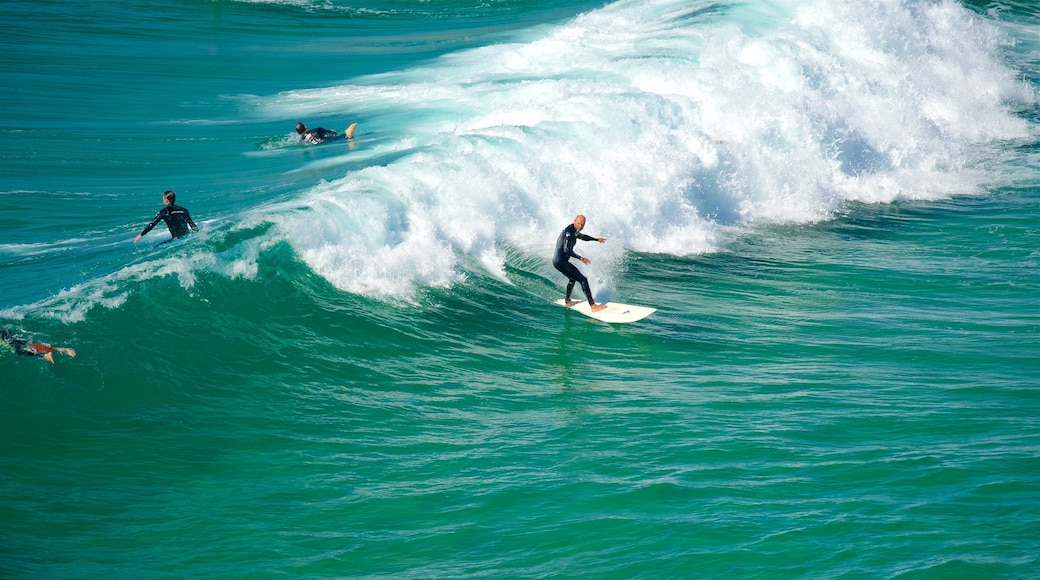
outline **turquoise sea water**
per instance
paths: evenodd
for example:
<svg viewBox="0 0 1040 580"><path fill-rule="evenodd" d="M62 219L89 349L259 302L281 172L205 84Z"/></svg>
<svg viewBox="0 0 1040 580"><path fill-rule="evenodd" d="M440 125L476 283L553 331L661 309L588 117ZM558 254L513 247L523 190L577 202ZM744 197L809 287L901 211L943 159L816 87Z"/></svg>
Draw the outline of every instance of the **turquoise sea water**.
<svg viewBox="0 0 1040 580"><path fill-rule="evenodd" d="M336 0L7 2L0 6L0 323L37 340L77 349L54 364L0 352L0 578L545 578L1036 578L1040 571L1040 14L1030 2L799 1L441 2ZM597 298L655 306L658 312L640 324L605 325L552 305L565 285L549 261L556 235L579 212L605 244L578 243ZM191 211L202 232L161 248L162 224L135 246L131 241L160 207L167 188ZM292 131L296 121L340 130L359 121L355 140L301 147Z"/></svg>

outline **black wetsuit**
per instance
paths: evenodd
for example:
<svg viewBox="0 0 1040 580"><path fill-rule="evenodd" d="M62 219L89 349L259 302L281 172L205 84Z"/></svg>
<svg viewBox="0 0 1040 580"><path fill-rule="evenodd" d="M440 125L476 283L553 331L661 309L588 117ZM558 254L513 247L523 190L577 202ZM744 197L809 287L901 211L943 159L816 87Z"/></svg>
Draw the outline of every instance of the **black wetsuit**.
<svg viewBox="0 0 1040 580"><path fill-rule="evenodd" d="M29 348L27 340L21 337L13 335L7 328L0 328L0 340L9 345L19 355L38 357L43 357L43 353L41 353Z"/></svg>
<svg viewBox="0 0 1040 580"><path fill-rule="evenodd" d="M301 139L311 144L318 144L333 138L337 136L336 131L330 130L320 127L312 129L306 131L301 135Z"/></svg>
<svg viewBox="0 0 1040 580"><path fill-rule="evenodd" d="M587 279L574 264L569 261L571 257L581 260L581 256L575 253L573 249L578 239L586 241L594 241L598 239L578 232L574 224L569 224L561 233L556 244L556 250L553 262L554 267L569 279L566 291L566 300L570 301L572 292L576 282L581 284L582 289L590 305L595 304L589 284Z"/></svg>
<svg viewBox="0 0 1040 580"><path fill-rule="evenodd" d="M168 228L173 237L162 244L184 236L189 232L189 225L192 231L198 231L197 226L192 220L188 211L184 208L171 203L158 212L152 222L148 224L140 234L142 236L146 235L161 220L165 221Z"/></svg>

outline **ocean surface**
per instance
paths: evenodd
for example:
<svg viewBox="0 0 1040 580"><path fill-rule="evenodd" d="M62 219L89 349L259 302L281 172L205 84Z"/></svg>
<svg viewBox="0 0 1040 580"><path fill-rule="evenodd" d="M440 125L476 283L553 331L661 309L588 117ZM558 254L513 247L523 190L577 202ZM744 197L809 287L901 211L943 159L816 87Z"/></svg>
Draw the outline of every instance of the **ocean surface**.
<svg viewBox="0 0 1040 580"><path fill-rule="evenodd" d="M0 9L0 324L35 340L77 350L50 363L0 349L0 578L591 578L1034 579L1040 577L1040 11L1033 1L647 0L534 2L530 0L2 0ZM596 299L652 306L658 311L639 323L610 326L556 306L566 282L550 263L556 237L580 212L605 243L578 242ZM201 230L172 244L163 224L134 244L171 188ZM356 137L308 147L293 132L297 121L341 131L358 121Z"/></svg>

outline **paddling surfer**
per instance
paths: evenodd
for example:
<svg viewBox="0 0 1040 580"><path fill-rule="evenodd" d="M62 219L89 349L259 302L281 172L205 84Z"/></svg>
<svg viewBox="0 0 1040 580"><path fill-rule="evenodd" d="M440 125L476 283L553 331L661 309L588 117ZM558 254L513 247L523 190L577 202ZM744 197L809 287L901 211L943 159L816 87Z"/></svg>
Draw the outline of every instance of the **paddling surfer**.
<svg viewBox="0 0 1040 580"><path fill-rule="evenodd" d="M587 264L591 262L588 258L578 255L573 249L577 240L605 242L605 238L598 238L581 233L587 220L584 215L578 214L573 223L564 228L557 241L553 264L555 268L566 276L569 280L566 290L565 303L569 308L578 302L570 299L576 282L580 284L593 312L606 308L606 304L596 304L587 279L575 265L570 262L571 257L579 259L582 263Z"/></svg>
<svg viewBox="0 0 1040 580"><path fill-rule="evenodd" d="M0 342L13 350L17 355L30 356L44 359L54 365L53 352L58 352L74 358L76 354L72 348L55 347L44 343L31 343L26 339L20 336L13 334L8 328L0 327Z"/></svg>
<svg viewBox="0 0 1040 580"><path fill-rule="evenodd" d="M297 122L295 129L301 140L311 144L319 144L337 137L338 133L334 130L330 130L320 127L309 129L301 122ZM348 127L343 136L348 140L352 138L357 126L356 122Z"/></svg>

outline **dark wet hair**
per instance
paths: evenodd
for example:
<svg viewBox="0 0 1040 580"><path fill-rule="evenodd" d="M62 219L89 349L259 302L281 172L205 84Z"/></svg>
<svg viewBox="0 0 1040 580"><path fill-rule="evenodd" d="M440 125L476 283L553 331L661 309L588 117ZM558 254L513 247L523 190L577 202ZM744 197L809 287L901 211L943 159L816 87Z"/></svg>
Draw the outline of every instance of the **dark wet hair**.
<svg viewBox="0 0 1040 580"><path fill-rule="evenodd" d="M168 200L171 204L175 202L176 193L172 190L168 190L163 193L163 199Z"/></svg>

